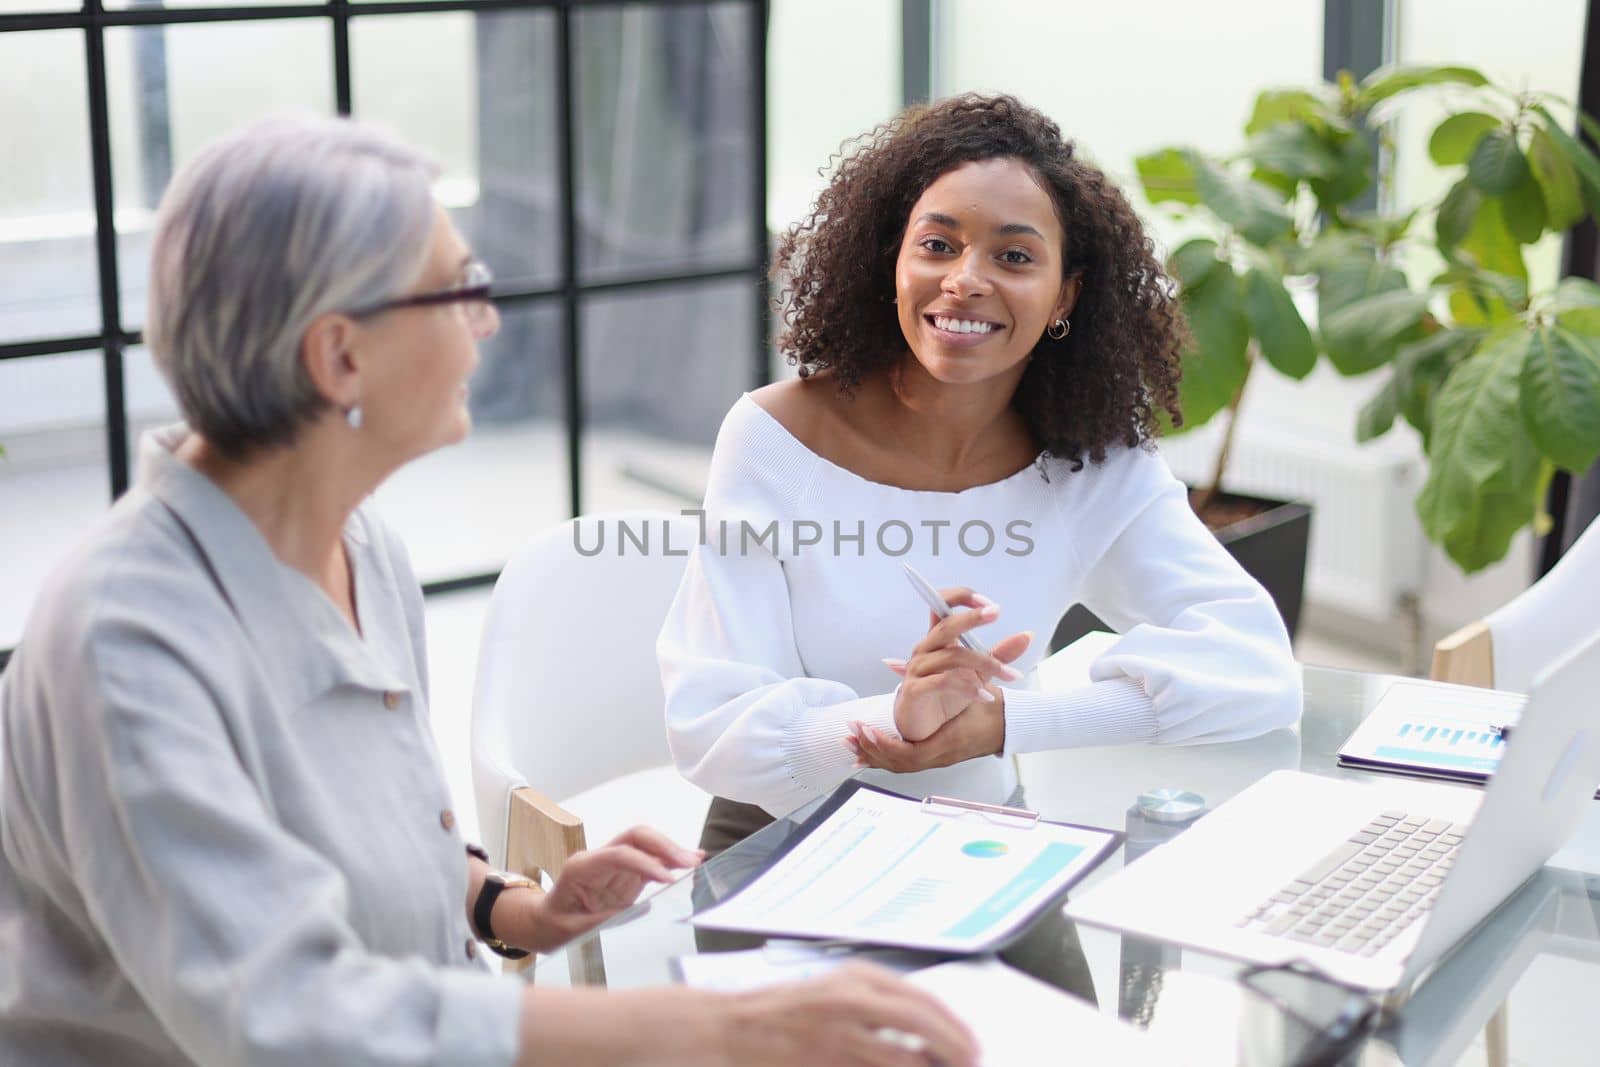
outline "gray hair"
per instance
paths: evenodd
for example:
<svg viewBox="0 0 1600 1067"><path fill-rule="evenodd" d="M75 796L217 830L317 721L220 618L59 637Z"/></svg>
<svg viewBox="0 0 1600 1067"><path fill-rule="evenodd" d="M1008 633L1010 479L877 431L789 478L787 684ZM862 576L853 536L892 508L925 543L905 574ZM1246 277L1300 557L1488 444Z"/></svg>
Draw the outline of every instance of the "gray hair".
<svg viewBox="0 0 1600 1067"><path fill-rule="evenodd" d="M227 457L240 458L256 450L290 444L305 423L328 408L299 357L302 340L313 319L325 312L363 308L397 296L421 273L435 218L430 184L438 169L429 159L374 129L346 119L278 118L254 122L205 149L175 176L158 209L153 242L146 338L190 426Z"/></svg>

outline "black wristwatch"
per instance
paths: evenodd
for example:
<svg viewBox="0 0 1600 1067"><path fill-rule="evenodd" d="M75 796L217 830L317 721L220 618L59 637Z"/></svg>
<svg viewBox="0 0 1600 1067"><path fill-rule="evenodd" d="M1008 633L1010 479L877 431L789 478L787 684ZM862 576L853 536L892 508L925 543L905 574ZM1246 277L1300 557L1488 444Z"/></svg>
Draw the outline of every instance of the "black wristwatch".
<svg viewBox="0 0 1600 1067"><path fill-rule="evenodd" d="M506 888L539 888L538 883L524 876L502 872L491 872L486 875L474 905L473 920L482 941L493 951L504 958L515 960L526 958L530 952L509 945L494 935L490 922L493 906L500 895Z"/></svg>

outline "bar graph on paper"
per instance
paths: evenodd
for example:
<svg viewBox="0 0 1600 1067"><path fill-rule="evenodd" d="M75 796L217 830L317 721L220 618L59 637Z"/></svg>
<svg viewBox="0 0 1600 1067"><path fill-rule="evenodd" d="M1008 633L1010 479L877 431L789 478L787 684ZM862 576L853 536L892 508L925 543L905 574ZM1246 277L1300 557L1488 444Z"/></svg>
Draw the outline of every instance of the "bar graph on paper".
<svg viewBox="0 0 1600 1067"><path fill-rule="evenodd" d="M1420 682L1400 682L1392 686L1340 750L1341 760L1364 765L1386 765L1397 769L1482 780L1496 771L1508 741L1499 728L1515 724L1527 699L1518 694Z"/></svg>
<svg viewBox="0 0 1600 1067"><path fill-rule="evenodd" d="M1415 716L1416 721L1402 721L1395 727L1390 743L1377 745L1375 755L1379 758L1397 762L1421 763L1486 774L1492 773L1497 767L1504 750L1505 739L1496 729L1475 724L1470 729L1449 721L1429 721L1420 716Z"/></svg>

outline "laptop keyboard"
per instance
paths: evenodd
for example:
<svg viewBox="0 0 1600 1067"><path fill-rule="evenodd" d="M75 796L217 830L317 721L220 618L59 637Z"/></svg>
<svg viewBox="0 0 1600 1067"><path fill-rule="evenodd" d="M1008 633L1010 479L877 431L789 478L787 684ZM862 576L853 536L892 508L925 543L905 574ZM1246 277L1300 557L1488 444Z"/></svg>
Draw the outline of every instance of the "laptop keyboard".
<svg viewBox="0 0 1600 1067"><path fill-rule="evenodd" d="M1237 922L1238 926L1363 956L1373 956L1430 909L1451 866L1467 826L1462 824L1387 810Z"/></svg>

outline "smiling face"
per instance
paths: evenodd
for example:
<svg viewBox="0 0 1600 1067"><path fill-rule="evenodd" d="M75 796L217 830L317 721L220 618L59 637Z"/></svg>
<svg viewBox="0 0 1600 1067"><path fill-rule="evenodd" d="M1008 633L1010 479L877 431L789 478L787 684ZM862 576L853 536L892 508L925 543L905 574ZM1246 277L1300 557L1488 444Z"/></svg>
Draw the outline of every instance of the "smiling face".
<svg viewBox="0 0 1600 1067"><path fill-rule="evenodd" d="M947 384L967 384L995 379L1008 380L1013 388L1046 327L1069 314L1079 289L1078 277L1063 277L1063 231L1050 197L1028 165L1013 157L967 163L935 179L912 207L896 263L895 282L899 323L916 362L932 377Z"/></svg>

